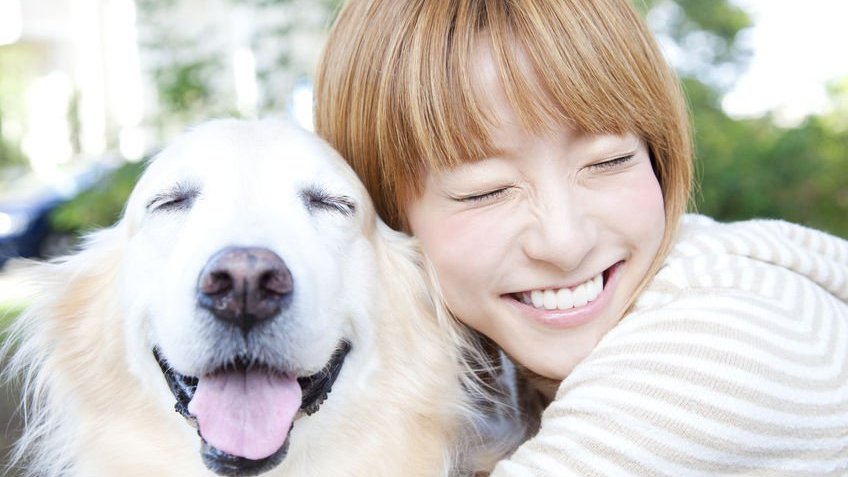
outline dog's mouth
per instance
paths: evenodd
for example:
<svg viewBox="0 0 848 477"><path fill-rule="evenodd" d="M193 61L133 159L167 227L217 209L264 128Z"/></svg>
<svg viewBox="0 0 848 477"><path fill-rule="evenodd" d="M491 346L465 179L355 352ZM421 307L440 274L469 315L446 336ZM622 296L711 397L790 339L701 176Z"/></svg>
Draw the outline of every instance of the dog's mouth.
<svg viewBox="0 0 848 477"><path fill-rule="evenodd" d="M351 348L349 341L342 340L323 370L310 376L300 377L278 370L265 364L238 357L229 365L199 378L180 374L169 365L158 348L154 348L153 353L176 400L175 410L197 429L202 441L201 454L206 466L221 476L248 476L261 474L282 462L288 450L290 432L298 415L316 413L327 397Z"/></svg>

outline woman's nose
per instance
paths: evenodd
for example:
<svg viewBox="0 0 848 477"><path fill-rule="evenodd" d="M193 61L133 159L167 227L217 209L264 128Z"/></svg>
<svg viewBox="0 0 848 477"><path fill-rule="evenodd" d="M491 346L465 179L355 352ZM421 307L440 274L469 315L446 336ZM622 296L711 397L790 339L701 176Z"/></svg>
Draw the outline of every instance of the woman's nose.
<svg viewBox="0 0 848 477"><path fill-rule="evenodd" d="M523 239L523 248L526 255L533 260L546 262L566 271L577 269L586 258L598 238L596 225L586 212L585 207L590 204L581 204L580 199L572 194L558 193L548 198L536 206Z"/></svg>

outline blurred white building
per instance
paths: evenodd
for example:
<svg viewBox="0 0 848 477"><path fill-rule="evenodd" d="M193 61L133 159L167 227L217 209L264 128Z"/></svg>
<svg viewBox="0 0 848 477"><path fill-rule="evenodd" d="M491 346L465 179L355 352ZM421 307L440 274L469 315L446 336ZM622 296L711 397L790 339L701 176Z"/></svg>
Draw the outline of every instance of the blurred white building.
<svg viewBox="0 0 848 477"><path fill-rule="evenodd" d="M5 59L4 84L0 106L4 106L4 135L17 142L37 173L46 173L77 155L91 157L100 155L110 148L118 148L130 158L141 153L137 133L143 118L142 81L135 27L135 8L132 0L0 0L0 58Z"/></svg>
<svg viewBox="0 0 848 477"><path fill-rule="evenodd" d="M133 161L161 144L159 135L173 133L161 127L159 93L154 79L156 70L181 54L190 61L193 55L215 58L220 67L209 80L217 106L210 114L236 114L249 117L268 113L268 99L284 98L286 109L298 104L307 116L312 102L290 99L298 77L292 71L308 72L318 55L327 21L327 8L312 0L294 1L273 10L227 0L180 0L170 9L144 24L133 0L0 0L0 130L10 144L18 144L37 174L49 174L71 159L99 157L112 150ZM176 40L174 49L150 48L150 33L154 28ZM288 25L281 42L260 34ZM281 47L289 51L289 63L282 65L274 62ZM280 79L279 72L290 74L286 79Z"/></svg>

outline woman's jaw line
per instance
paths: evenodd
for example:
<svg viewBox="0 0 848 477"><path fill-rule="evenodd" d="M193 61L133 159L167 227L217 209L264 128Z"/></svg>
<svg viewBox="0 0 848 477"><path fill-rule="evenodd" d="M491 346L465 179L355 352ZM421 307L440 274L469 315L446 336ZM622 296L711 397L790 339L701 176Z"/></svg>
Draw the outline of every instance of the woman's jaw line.
<svg viewBox="0 0 848 477"><path fill-rule="evenodd" d="M619 261L594 277L579 284L571 287L537 289L505 294L500 297L516 309L521 314L526 316L546 328L569 328L579 326L592 320L603 313L610 303L618 283L619 271L625 261Z"/></svg>

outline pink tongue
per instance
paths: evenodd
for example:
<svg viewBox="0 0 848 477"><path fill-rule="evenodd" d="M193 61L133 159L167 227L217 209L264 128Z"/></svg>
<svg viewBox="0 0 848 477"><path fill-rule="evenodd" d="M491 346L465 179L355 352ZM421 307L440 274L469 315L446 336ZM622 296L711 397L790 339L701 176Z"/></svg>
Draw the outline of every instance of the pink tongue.
<svg viewBox="0 0 848 477"><path fill-rule="evenodd" d="M282 447L286 439L294 417L301 404L302 392L296 379L260 371L231 371L201 378L188 408L189 413L196 417L202 438L210 445L228 454L252 460L258 460L268 457Z"/></svg>

